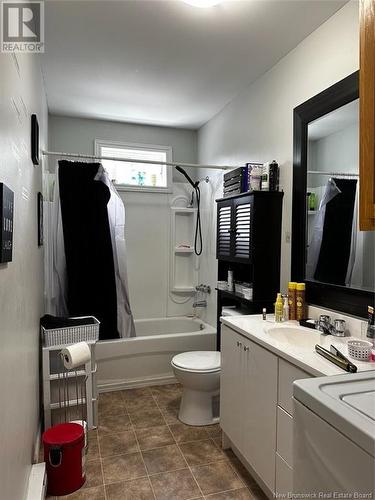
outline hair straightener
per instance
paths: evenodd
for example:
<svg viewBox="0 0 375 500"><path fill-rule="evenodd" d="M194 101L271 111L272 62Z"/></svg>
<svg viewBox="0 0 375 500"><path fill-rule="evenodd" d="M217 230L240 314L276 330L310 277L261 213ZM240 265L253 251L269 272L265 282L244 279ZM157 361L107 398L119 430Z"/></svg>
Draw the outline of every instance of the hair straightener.
<svg viewBox="0 0 375 500"><path fill-rule="evenodd" d="M315 347L316 352L323 357L349 373L353 373L357 372L357 366L355 365L338 350L335 346L331 345L329 350L328 350L317 344Z"/></svg>

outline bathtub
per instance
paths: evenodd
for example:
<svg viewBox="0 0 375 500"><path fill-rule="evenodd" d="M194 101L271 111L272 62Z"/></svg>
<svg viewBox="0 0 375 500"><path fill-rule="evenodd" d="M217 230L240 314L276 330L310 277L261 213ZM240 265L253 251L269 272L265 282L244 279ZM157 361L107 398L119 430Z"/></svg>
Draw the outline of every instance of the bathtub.
<svg viewBox="0 0 375 500"><path fill-rule="evenodd" d="M216 329L196 318L182 317L145 319L135 321L137 336L132 338L101 341L97 343L96 352L96 357L98 368L97 376L98 388L100 392L157 384L172 383L176 381L170 363L173 356L181 352L199 350L214 350L216 346Z"/></svg>

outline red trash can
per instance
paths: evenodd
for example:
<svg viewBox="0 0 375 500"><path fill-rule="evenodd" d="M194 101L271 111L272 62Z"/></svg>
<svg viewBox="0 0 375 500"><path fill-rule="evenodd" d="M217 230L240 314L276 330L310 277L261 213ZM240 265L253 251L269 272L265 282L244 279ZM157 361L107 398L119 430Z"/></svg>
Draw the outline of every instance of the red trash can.
<svg viewBox="0 0 375 500"><path fill-rule="evenodd" d="M73 423L64 423L52 427L43 433L44 459L46 463L47 475L48 482L47 489L48 493L52 495L67 495L79 489L85 483L84 452L84 442L85 440L83 427L79 424Z"/></svg>

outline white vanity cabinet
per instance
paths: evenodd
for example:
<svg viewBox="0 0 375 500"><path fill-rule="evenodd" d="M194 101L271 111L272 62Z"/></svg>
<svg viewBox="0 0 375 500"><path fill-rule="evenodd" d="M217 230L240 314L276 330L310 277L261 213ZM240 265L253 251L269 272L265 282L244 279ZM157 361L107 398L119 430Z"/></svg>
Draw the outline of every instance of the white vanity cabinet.
<svg viewBox="0 0 375 500"><path fill-rule="evenodd" d="M222 331L222 345L221 392L221 427L230 440L243 456L271 491L275 492L275 462L277 418L277 397L278 357L223 324Z"/></svg>
<svg viewBox="0 0 375 500"><path fill-rule="evenodd" d="M309 374L227 326L222 324L221 349L221 365L220 423L225 434L267 487L270 494L286 495L292 491L293 469L293 381L309 377Z"/></svg>

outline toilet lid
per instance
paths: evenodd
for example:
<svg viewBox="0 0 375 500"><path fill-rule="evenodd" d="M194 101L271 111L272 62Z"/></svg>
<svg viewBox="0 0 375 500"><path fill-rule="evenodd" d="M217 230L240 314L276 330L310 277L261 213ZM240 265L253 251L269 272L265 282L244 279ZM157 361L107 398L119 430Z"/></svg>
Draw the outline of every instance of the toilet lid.
<svg viewBox="0 0 375 500"><path fill-rule="evenodd" d="M191 352L187 352L176 355L173 359L172 362L175 366L186 370L193 371L215 371L220 370L221 363L220 358L220 352L214 351L195 351Z"/></svg>

